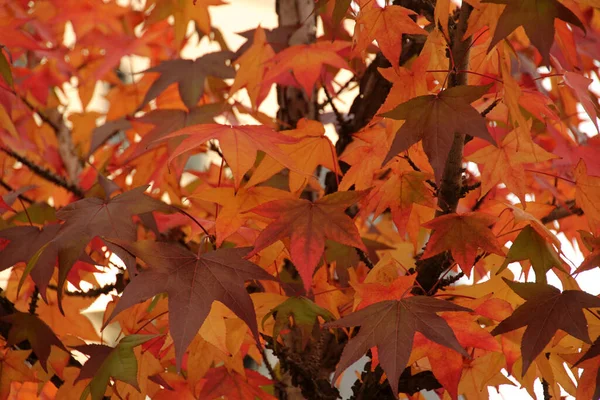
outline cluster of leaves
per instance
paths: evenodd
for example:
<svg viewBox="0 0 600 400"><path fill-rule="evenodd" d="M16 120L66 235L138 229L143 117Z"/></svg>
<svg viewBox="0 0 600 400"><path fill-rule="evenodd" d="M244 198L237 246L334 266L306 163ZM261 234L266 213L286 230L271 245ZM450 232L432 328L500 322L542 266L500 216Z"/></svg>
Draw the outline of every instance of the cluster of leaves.
<svg viewBox="0 0 600 400"><path fill-rule="evenodd" d="M600 266L600 143L597 120L598 96L588 88L599 71L599 0L467 0L459 6L450 1L400 0L389 4L368 0L276 1L281 22L285 13L306 11L297 23L239 33L248 40L234 52L211 23L209 7L226 4L220 0L154 0L125 2L93 0L0 0L0 164L0 269L8 279L0 291L0 399L43 398L211 399L338 398L337 378L365 354L372 358L354 386L354 398L397 398L399 392L421 399L421 389L433 389L442 398L488 398L488 388L518 383L534 397L534 382L541 379L547 399L565 392L580 399L600 399L600 298L580 289L576 276ZM119 326L118 339L106 341L82 312L103 295L111 294L101 326ZM150 68L128 77L122 69L133 54L149 60ZM197 40L200 53L210 44L221 49L192 60L180 58L181 50ZM278 91L279 113L262 106L275 85ZM575 266L562 249L572 243L585 258ZM299 31L315 29L318 18L323 28L320 36L298 41ZM93 97L103 97L108 107L98 112ZM338 132L336 144L325 133L327 124ZM269 377L257 373L256 365L265 365Z"/></svg>

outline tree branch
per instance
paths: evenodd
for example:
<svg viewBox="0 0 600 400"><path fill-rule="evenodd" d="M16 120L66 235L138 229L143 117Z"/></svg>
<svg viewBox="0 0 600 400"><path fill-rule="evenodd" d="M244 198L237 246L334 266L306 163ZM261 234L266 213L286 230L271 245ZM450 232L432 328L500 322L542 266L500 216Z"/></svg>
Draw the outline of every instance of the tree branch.
<svg viewBox="0 0 600 400"><path fill-rule="evenodd" d="M464 145L468 132L456 132L439 187L438 196L438 210L435 217L456 212L457 206L462 194L462 177L463 171L462 167L463 151ZM467 28L468 19L473 8L468 3L463 2L460 9L458 20L453 32L453 37L450 49L454 65L450 65L449 88L467 84L467 75L464 71L468 70L469 51L472 37L462 40ZM417 260L417 286L416 291L431 295L441 273L451 266L453 258L447 253L442 253L424 260Z"/></svg>
<svg viewBox="0 0 600 400"><path fill-rule="evenodd" d="M76 183L82 168L82 163L77 154L72 139L72 132L64 122L63 115L56 109L51 109L48 115L38 109L24 97L14 92L27 107L33 112L38 115L43 122L48 124L53 129L58 140L58 150L68 175L70 182Z"/></svg>
<svg viewBox="0 0 600 400"><path fill-rule="evenodd" d="M73 297L92 298L96 298L102 295L107 295L113 290L117 290L117 292L122 292L125 287L125 282L124 275L121 271L121 273L116 274L116 281L112 283L101 286L97 288L93 288L86 291L73 291L65 290L64 293L65 295ZM58 290L58 286L50 284L47 288L54 290Z"/></svg>
<svg viewBox="0 0 600 400"><path fill-rule="evenodd" d="M31 170L36 175L54 184L67 190L80 198L84 198L84 191L80 187L73 183L67 182L65 179L51 171L36 164L27 158L7 148L0 146L0 150L9 156L20 162Z"/></svg>
<svg viewBox="0 0 600 400"><path fill-rule="evenodd" d="M576 215L580 216L584 213L582 209L576 206L575 200L570 200L565 203L569 208L565 208L561 206L557 207L553 210L547 215L541 218L541 223L545 224L562 219L568 217L572 215Z"/></svg>

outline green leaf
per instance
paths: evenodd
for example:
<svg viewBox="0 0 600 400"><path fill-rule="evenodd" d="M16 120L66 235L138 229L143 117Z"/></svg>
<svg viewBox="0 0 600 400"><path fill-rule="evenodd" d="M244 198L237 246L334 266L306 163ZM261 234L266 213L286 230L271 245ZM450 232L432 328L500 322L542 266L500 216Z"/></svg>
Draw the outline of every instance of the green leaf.
<svg viewBox="0 0 600 400"><path fill-rule="evenodd" d="M326 321L330 321L335 318L329 311L319 306L310 300L304 297L291 297L273 309L265 315L262 321L263 328L267 319L272 315L275 319L275 324L273 330L273 337L276 345L276 340L283 328L288 325L290 316L292 316L295 324L301 330L302 340L302 347L305 347L312 331L317 321L317 317L320 316Z"/></svg>
<svg viewBox="0 0 600 400"><path fill-rule="evenodd" d="M13 78L11 70L11 66L3 52L0 49L0 74L4 79L8 85L12 87L13 85Z"/></svg>
<svg viewBox="0 0 600 400"><path fill-rule="evenodd" d="M560 258L554 248L538 233L528 224L520 233L515 240L510 249L504 262L496 274L501 273L510 263L525 260L530 260L531 264L536 275L536 282L541 283L546 283L546 272L555 267L564 271Z"/></svg>
<svg viewBox="0 0 600 400"><path fill-rule="evenodd" d="M101 400L111 379L118 380L129 384L139 391L140 391L137 380L137 373L138 369L137 360L133 349L138 346L156 337L158 335L129 335L121 340L115 348L103 345L86 345L73 347L74 349L90 356L90 359L84 364L78 377L75 382L85 379L92 378L91 382L86 386L79 400L85 400L90 393L93 400Z"/></svg>

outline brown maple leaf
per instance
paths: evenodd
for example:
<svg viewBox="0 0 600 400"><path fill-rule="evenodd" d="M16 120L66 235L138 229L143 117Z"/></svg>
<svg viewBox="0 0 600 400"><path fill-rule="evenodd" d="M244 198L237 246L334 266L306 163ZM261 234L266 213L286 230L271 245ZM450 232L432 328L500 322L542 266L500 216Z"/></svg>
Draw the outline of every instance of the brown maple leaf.
<svg viewBox="0 0 600 400"><path fill-rule="evenodd" d="M44 371L47 371L47 362L50 355L52 345L58 347L66 352L68 351L50 327L38 317L27 313L17 312L0 318L1 321L11 325L6 344L8 346L14 346L19 344L26 339L29 343L33 351L39 360Z"/></svg>
<svg viewBox="0 0 600 400"><path fill-rule="evenodd" d="M147 186L142 186L116 196L109 200L97 198L88 198L77 201L62 208L56 214L57 218L65 221L56 234L50 241L42 245L40 249L32 258L28 267L34 280L38 286L41 295L45 298L46 288L53 274L57 256L59 266L58 295L60 307L63 294L63 287L70 270L77 260L84 256L85 247L96 236L134 241L137 237L137 230L136 225L132 220L132 216L154 211L171 212L175 209L162 202L144 194ZM121 258L131 273L135 273L135 259L121 248L117 248L113 251Z"/></svg>
<svg viewBox="0 0 600 400"><path fill-rule="evenodd" d="M258 342L258 330L253 303L244 286L245 280L275 280L275 278L258 266L242 258L249 252L250 248L234 248L220 249L203 254L197 255L178 245L151 241L141 241L133 243L122 241L112 241L117 245L130 252L144 261L149 266L128 284L114 310L104 324L105 327L114 317L127 308L161 293L168 293L168 298L170 331L173 338L178 369L180 369L184 353L209 313L213 302L218 300L230 309L249 326L254 336Z"/></svg>
<svg viewBox="0 0 600 400"><path fill-rule="evenodd" d="M161 93L170 85L174 83L178 83L179 93L182 100L188 109L195 107L202 96L204 92L205 82L206 76L212 76L224 79L235 78L235 69L230 65L226 65L226 61L232 59L233 52L222 51L222 52L209 53L194 60L180 59L164 61L160 64L143 72L156 72L161 74L159 78L150 87L138 109L142 109L148 102L155 98Z"/></svg>
<svg viewBox="0 0 600 400"><path fill-rule="evenodd" d="M288 199L271 201L250 210L255 213L275 220L264 229L255 241L254 248L249 256L253 255L275 242L284 238L290 238L290 246L291 260L297 268L304 284L305 289L308 293L311 286L313 273L319 262L324 252L326 238L367 251L355 224L344 211L363 197L367 192L338 192L324 197L314 202L304 199Z"/></svg>
<svg viewBox="0 0 600 400"><path fill-rule="evenodd" d="M579 290L566 290L562 292L553 286L541 283L526 283L514 282L503 278L507 285L526 302L517 308L512 315L505 319L491 331L492 335L499 335L522 327L526 327L521 344L521 350L523 361L522 376L524 376L531 364L555 335L556 331L560 329L574 337L587 343L591 343L588 331L588 325L582 308L600 308L600 298Z"/></svg>
<svg viewBox="0 0 600 400"><path fill-rule="evenodd" d="M538 0L534 1L522 0L483 0L484 3L507 4L499 18L493 38L488 48L488 52L501 40L505 38L521 25L534 46L540 51L545 65L550 65L549 53L554 40L555 30L553 21L557 18L569 23L580 28L585 32L585 28L583 24L573 12L556 0Z"/></svg>
<svg viewBox="0 0 600 400"><path fill-rule="evenodd" d="M503 250L489 227L496 221L496 217L478 212L470 212L461 214L454 213L440 216L422 225L426 228L433 230L432 234L422 258L429 258L444 251L450 251L453 257L467 277L469 277L476 258L478 249L504 256Z"/></svg>
<svg viewBox="0 0 600 400"><path fill-rule="evenodd" d="M485 119L470 104L486 93L492 85L485 86L459 86L444 90L436 95L419 96L401 104L392 110L381 115L389 118L406 121L398 131L384 163L419 141L423 139L423 147L434 170L436 181L440 182L456 133L469 134L496 144L487 129Z"/></svg>
<svg viewBox="0 0 600 400"><path fill-rule="evenodd" d="M435 313L446 311L473 311L466 308L447 301L425 296L414 296L398 300L389 300L376 303L333 322L326 323L324 327L352 327L360 325L361 328L356 336L352 338L344 348L333 379L334 382L341 373L373 347L377 347L380 363L387 376L394 393L398 393L398 379L406 367L412 350L415 333L419 332L432 341L455 350L465 357L469 357L465 350L458 341L454 333L445 320Z"/></svg>

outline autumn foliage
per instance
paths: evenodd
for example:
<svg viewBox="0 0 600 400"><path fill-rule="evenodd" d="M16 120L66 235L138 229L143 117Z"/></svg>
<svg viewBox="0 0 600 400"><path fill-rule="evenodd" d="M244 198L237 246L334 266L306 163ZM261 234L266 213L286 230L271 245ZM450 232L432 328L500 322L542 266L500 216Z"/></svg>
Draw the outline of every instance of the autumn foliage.
<svg viewBox="0 0 600 400"><path fill-rule="evenodd" d="M442 399L488 399L489 392L519 385L532 397L600 399L600 282L595 292L579 287L600 268L600 143L597 119L600 94L593 83L600 73L600 1L594 0L415 0L276 0L279 25L235 33L245 41L234 49L210 18L217 5L243 14L249 2L212 0L0 0L0 400L11 399L323 399L422 399L426 390ZM101 317L91 318L84 311L97 301L106 306ZM182 59L183 49L196 51L196 59Z"/></svg>

